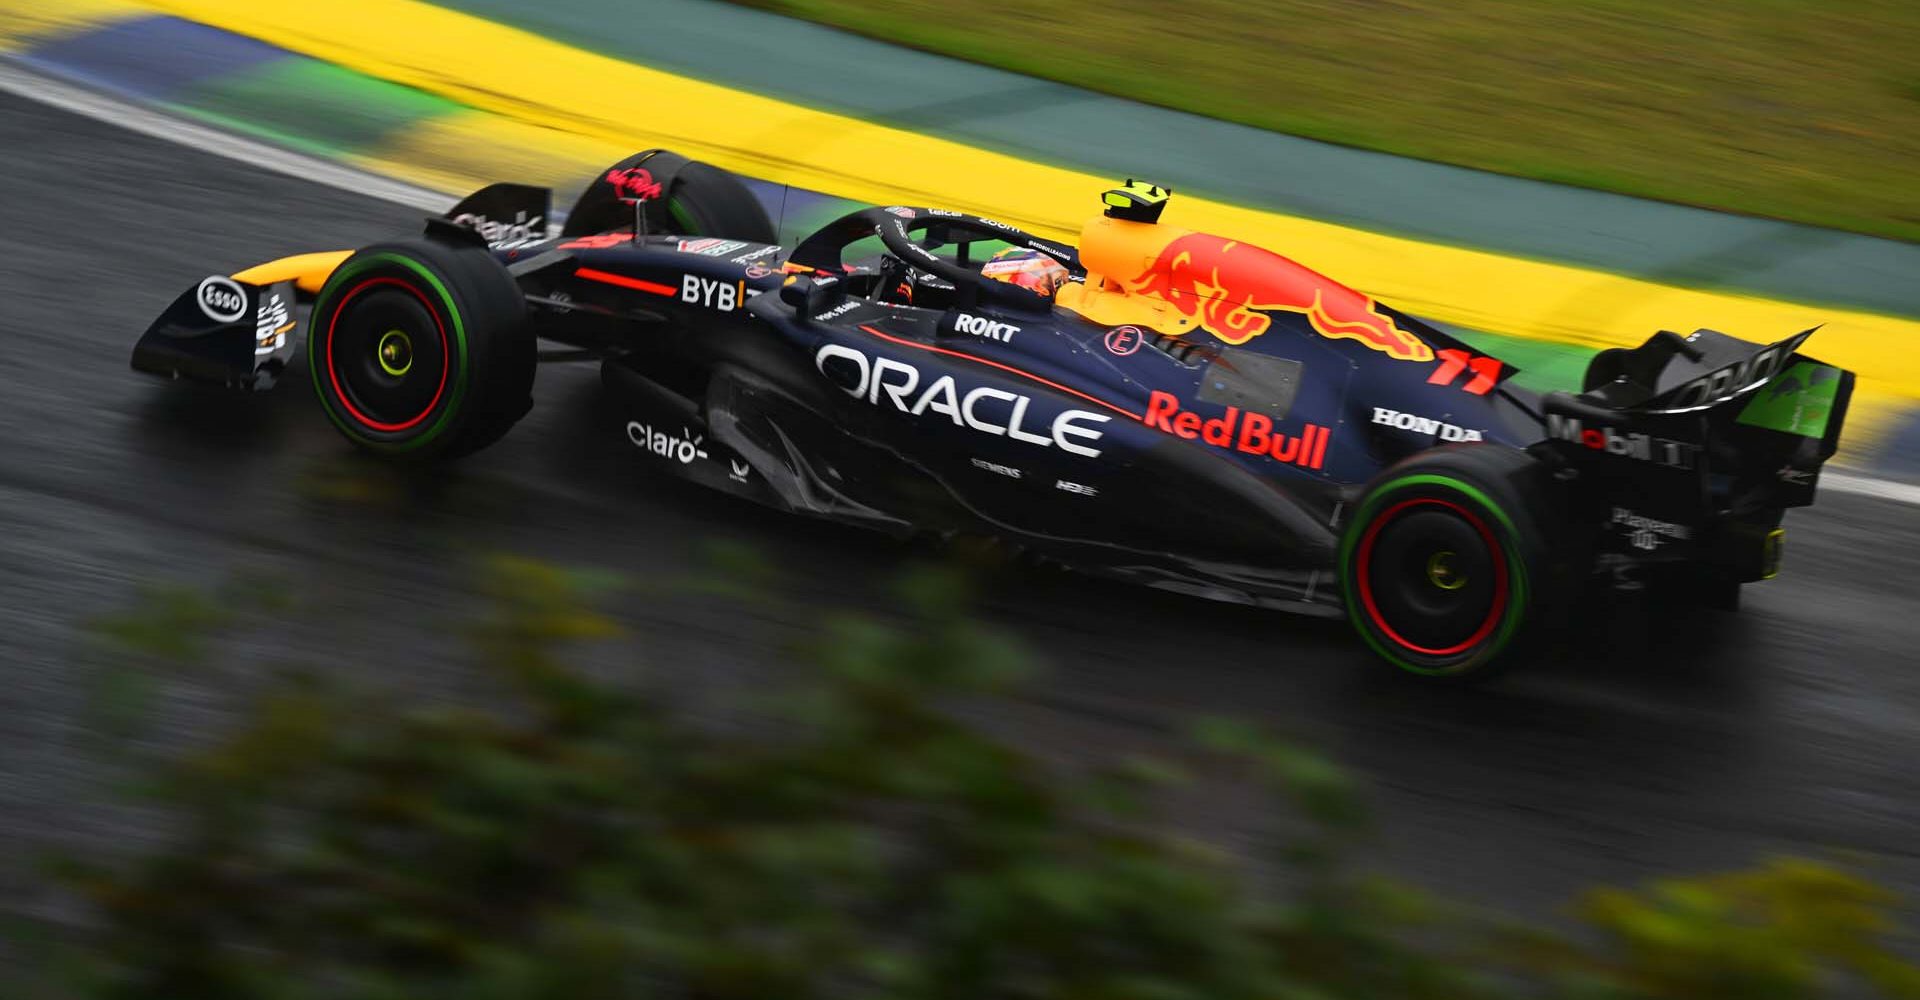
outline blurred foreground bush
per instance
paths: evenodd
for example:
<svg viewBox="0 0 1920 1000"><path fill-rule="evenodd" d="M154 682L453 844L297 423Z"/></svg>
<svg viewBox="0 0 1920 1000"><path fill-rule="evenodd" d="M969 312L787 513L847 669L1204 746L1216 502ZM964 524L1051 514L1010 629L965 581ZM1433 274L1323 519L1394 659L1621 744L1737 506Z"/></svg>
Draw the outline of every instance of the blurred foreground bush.
<svg viewBox="0 0 1920 1000"><path fill-rule="evenodd" d="M124 859L69 863L59 874L89 916L80 930L55 934L23 996L89 998L766 998L852 997L1173 1000L1180 998L1805 997L1846 985L1920 997L1920 973L1886 949L1892 899L1849 875L1807 862L1591 896L1577 912L1585 924L1572 939L1443 906L1411 890L1352 872L1341 858L1365 824L1352 782L1329 763L1229 721L1200 725L1193 759L1274 798L1286 815L1275 877L1217 847L1170 832L1157 804L1182 773L1168 761L1124 760L1096 773L1064 774L961 719L994 709L1026 670L1018 647L962 616L962 590L950 576L918 575L904 582L909 628L849 617L831 620L803 656L808 680L767 704L778 724L696 726L663 700L570 668L565 646L618 633L592 606L599 579L503 560L491 567L497 612L477 628L478 661L505 689L495 709L435 707L291 673L268 687L239 729L210 748L161 762L156 797L181 823L165 846ZM219 615L178 594L108 625L107 634L139 653L120 670L200 655Z"/></svg>

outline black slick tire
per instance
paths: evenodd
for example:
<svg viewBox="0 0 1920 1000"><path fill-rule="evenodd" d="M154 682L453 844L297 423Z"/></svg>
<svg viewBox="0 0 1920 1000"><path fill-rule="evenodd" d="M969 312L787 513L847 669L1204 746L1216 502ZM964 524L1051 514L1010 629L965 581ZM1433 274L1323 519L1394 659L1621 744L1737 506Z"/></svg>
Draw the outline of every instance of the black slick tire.
<svg viewBox="0 0 1920 1000"><path fill-rule="evenodd" d="M358 251L333 272L312 310L306 345L313 386L325 412L345 437L368 452L411 461L445 460L470 453L497 441L529 410L537 360L535 340L528 327L523 294L512 278L485 248L421 240L377 244Z"/></svg>
<svg viewBox="0 0 1920 1000"><path fill-rule="evenodd" d="M715 237L762 244L778 243L777 228L750 189L729 171L664 150L648 150L623 160L608 171L645 170L649 176L666 179L664 192L644 206L649 229L656 232ZM562 235L575 236L625 229L633 223L633 208L620 201L603 176L586 189L568 216Z"/></svg>
<svg viewBox="0 0 1920 1000"><path fill-rule="evenodd" d="M1423 452L1383 472L1363 492L1343 535L1337 565L1349 619L1366 643L1386 661L1414 675L1455 680L1482 679L1515 665L1560 616L1569 572L1550 520L1557 509L1551 478L1539 462L1523 452L1502 446L1467 444Z"/></svg>

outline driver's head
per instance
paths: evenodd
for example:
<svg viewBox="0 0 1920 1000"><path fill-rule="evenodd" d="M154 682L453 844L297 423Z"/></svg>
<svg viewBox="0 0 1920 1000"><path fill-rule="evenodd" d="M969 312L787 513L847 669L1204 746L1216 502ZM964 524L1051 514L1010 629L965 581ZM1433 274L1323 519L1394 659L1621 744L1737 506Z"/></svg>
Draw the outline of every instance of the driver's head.
<svg viewBox="0 0 1920 1000"><path fill-rule="evenodd" d="M1071 273L1066 267L1050 256L1035 250L1009 247L997 253L981 266L983 276L1022 287L1043 296L1051 298L1057 289L1068 282Z"/></svg>

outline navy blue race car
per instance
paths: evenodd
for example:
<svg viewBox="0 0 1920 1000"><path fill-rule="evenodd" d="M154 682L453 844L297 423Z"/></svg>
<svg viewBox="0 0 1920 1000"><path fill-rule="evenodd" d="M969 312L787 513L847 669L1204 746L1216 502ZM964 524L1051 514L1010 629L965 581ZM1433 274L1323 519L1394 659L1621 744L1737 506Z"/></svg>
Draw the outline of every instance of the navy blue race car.
<svg viewBox="0 0 1920 1000"><path fill-rule="evenodd" d="M598 174L554 234L548 190L509 183L481 189L414 239L294 257L207 279L182 295L137 344L137 370L258 390L280 381L304 338L306 370L329 418L358 447L405 461L449 460L497 441L529 408L538 363L598 361L638 458L696 482L782 509L897 533L989 533L1071 566L1208 597L1346 615L1374 651L1405 670L1438 677L1475 677L1516 662L1572 610L1586 585L1625 582L1724 606L1779 567L1784 509L1811 504L1822 463L1835 452L1855 376L1798 353L1813 330L1759 344L1703 329L1597 355L1579 393L1534 393L1512 385L1513 366L1267 249L1162 223L1170 192L1134 180L1112 190L1071 247L986 218L917 205L862 209L785 248L757 198L724 170L650 150Z"/></svg>

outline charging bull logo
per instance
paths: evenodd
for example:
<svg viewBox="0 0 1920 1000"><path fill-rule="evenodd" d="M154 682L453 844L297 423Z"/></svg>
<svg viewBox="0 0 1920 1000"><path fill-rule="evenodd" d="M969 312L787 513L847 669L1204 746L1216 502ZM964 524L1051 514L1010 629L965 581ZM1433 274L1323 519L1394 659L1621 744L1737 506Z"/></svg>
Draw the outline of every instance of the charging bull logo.
<svg viewBox="0 0 1920 1000"><path fill-rule="evenodd" d="M658 199L662 193L662 185L655 180L649 170L639 167L611 170L604 179L613 189L617 197L633 200L647 201Z"/></svg>
<svg viewBox="0 0 1920 1000"><path fill-rule="evenodd" d="M1373 300L1274 253L1253 246L1201 233L1189 233L1170 242L1142 275L1132 281L1130 292L1163 299L1221 341L1238 346L1268 331L1271 324L1270 310L1303 313L1317 332L1331 339L1351 339L1403 361L1430 361L1434 356L1430 347L1415 335L1398 327L1390 317L1378 311Z"/></svg>

